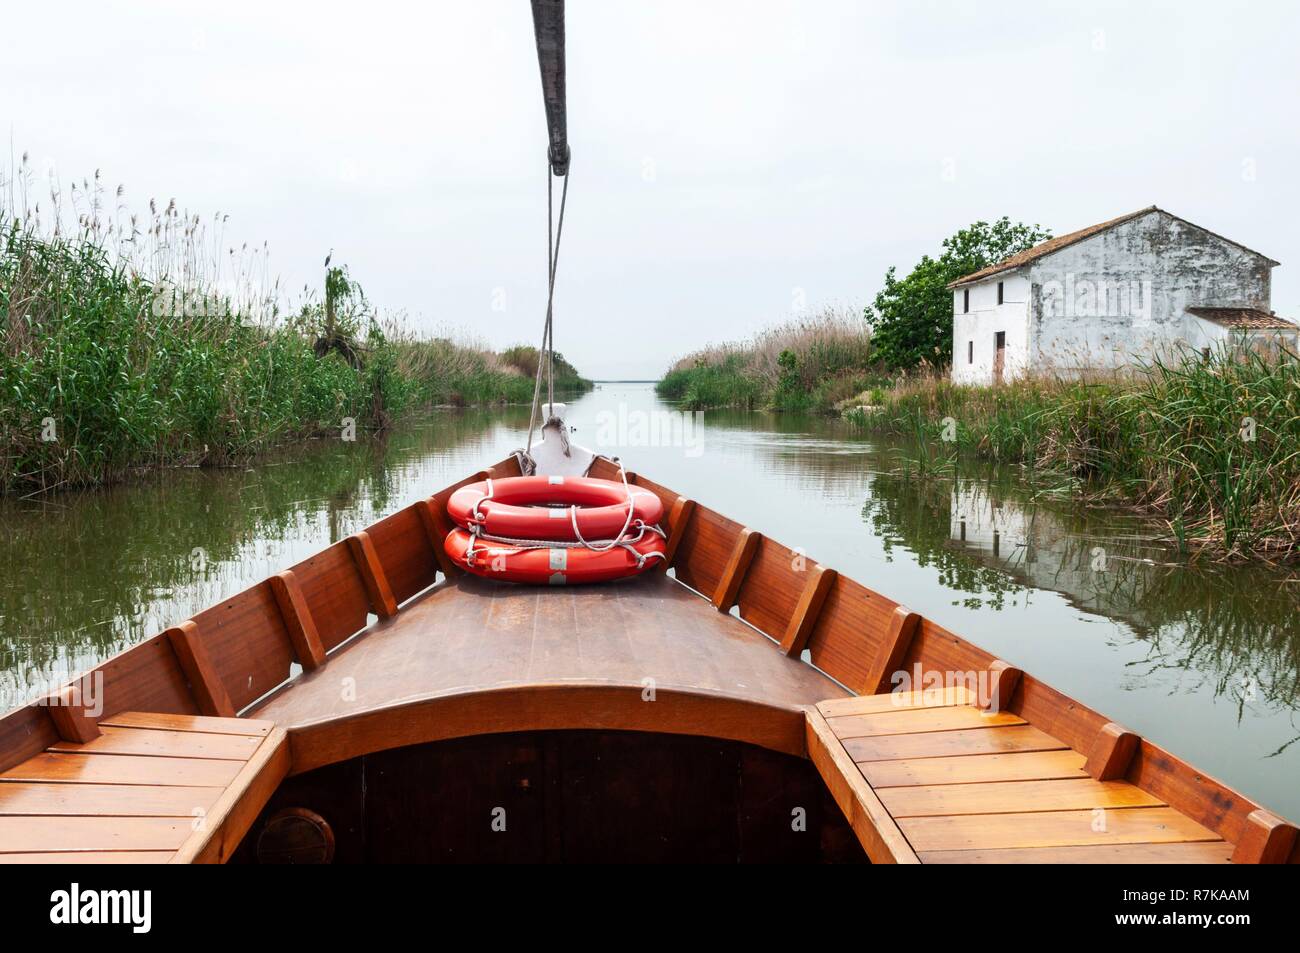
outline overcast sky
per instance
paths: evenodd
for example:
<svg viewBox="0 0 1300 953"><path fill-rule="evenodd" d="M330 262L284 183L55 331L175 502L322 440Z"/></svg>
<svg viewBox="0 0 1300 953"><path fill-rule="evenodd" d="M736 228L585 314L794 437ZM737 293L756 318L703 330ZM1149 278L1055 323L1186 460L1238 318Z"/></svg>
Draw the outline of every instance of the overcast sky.
<svg viewBox="0 0 1300 953"><path fill-rule="evenodd" d="M1275 258L1273 307L1300 318L1298 5L1291 3L947 3L569 0L567 48L572 179L557 298L556 346L592 377L655 377L675 356L708 343L736 339L791 317L797 304L858 309L872 297L888 264L905 269L964 224L1005 215L1065 232L1154 203ZM321 283L320 264L330 247L383 310L405 310L423 329L454 328L497 347L539 338L545 298L545 130L529 5L523 0L413 3L75 2L8 4L0 33L0 100L14 147L67 179L95 171L142 208L151 196L204 213L227 212L230 238L268 244L287 287Z"/></svg>

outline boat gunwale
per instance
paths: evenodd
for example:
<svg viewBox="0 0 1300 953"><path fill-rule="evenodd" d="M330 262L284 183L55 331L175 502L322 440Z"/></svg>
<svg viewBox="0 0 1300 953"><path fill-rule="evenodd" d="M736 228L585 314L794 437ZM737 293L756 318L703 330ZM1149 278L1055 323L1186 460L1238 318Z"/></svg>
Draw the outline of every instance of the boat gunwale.
<svg viewBox="0 0 1300 953"><path fill-rule="evenodd" d="M791 572L777 578L785 604L798 599L787 633L769 632L748 617L763 614L762 586L745 589L753 573L772 589L774 570L760 558L765 537L655 482L629 472L628 481L661 496L667 518L675 581L704 598L724 612L739 604L740 619L800 664L808 664L857 695L879 693L891 672L912 663L960 671L973 667L1017 675L1007 709L1087 756L1115 726L1100 714L932 622L843 575L834 573L831 589L841 586L861 603L835 604L836 595L810 606L800 593L809 580ZM256 639L302 663L284 607L244 606L268 579L199 614L210 626L217 610L232 607L232 627L218 641L195 620L130 647L69 682L61 692L96 674L123 694L104 699L101 719L126 710L208 715L203 700L224 692L218 664L230 665L229 651L258 661ZM517 459L511 457L384 518L356 535L379 548L354 546L344 539L286 571L301 571L320 602L322 591L341 602L341 617L328 619L334 630L360 612L361 626L322 647L323 661L395 619L374 603L375 575L403 573L404 591L397 612L459 570L441 555L447 499L457 488L484 478L519 474ZM1238 792L1144 738L1136 739L1117 775L1164 800L1230 843L1261 837L1260 828L1271 821L1295 830ZM513 700L571 689L590 699L602 693L640 693L641 687L589 683L579 685L534 683L430 697L289 729L294 774L315 765L306 747L311 736L347 730L386 713L432 710L469 699ZM19 706L0 718L0 772L18 764L61 739L59 724L47 703ZM707 694L712 705L752 707L789 716L796 711L717 693L674 688L662 690L689 700ZM233 707L241 713L253 712L293 682L290 673ZM369 558L365 567L352 564L355 579L340 564L340 554L362 550ZM814 661L805 663L787 636L800 628ZM800 739L789 752L808 756L804 710L797 712ZM327 553L336 553L327 577L311 577L310 568ZM617 465L599 457L591 475L617 475ZM311 616L329 615L331 606L314 605L309 597L305 602ZM1300 842L1288 851L1287 861L1300 864ZM860 620L863 631L851 631L844 618ZM888 631L868 631L888 618ZM198 659L181 656L198 644ZM381 620L371 625L365 616L378 612ZM337 597L331 586L346 575Z"/></svg>

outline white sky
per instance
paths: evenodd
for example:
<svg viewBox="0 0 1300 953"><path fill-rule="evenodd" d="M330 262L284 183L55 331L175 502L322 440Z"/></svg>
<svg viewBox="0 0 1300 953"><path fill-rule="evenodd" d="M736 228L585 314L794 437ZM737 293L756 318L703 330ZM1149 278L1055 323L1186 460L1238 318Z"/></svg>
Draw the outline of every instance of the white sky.
<svg viewBox="0 0 1300 953"><path fill-rule="evenodd" d="M1298 59L1300 5L1289 3L947 3L569 0L568 10L569 119L574 166L557 296L557 346L589 376L655 377L680 353L790 318L796 301L861 309L892 262L904 271L958 227L1004 214L1065 232L1154 203L1284 262L1274 273L1274 309L1300 318ZM384 310L405 310L424 329L455 327L496 347L539 338L545 296L545 129L529 8L524 0L414 3L76 2L7 4L0 33L0 113L17 152L71 180L95 171L142 209L151 196L204 213L229 212L228 237L270 244L273 263L289 289L321 281L321 262L330 247ZM504 289L505 312L492 310L495 290Z"/></svg>

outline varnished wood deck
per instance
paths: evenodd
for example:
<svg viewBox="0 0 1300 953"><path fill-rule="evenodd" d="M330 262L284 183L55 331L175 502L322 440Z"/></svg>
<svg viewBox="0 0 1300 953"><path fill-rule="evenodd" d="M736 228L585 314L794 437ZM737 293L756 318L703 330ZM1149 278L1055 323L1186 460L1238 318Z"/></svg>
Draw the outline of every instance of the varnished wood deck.
<svg viewBox="0 0 1300 953"><path fill-rule="evenodd" d="M399 614L331 655L326 666L299 676L249 713L289 730L293 743L295 772L350 757L361 751L490 731L577 727L699 733L748 741L803 755L804 709L823 699L849 694L825 675L780 653L773 641L661 574L654 573L608 585L580 587L523 587L460 576L431 590L404 607ZM406 711L401 719L389 717L394 708Z"/></svg>
<svg viewBox="0 0 1300 953"><path fill-rule="evenodd" d="M813 757L868 850L904 863L1229 863L1234 849L1221 837L1125 779L1097 780L1105 768L1011 712L982 711L965 688L939 692L878 695L823 702L809 717L809 746Z"/></svg>
<svg viewBox="0 0 1300 953"><path fill-rule="evenodd" d="M285 733L267 721L124 712L99 722L99 736L82 743L62 741L22 763L0 773L0 863L162 863L221 862L226 860L289 769Z"/></svg>

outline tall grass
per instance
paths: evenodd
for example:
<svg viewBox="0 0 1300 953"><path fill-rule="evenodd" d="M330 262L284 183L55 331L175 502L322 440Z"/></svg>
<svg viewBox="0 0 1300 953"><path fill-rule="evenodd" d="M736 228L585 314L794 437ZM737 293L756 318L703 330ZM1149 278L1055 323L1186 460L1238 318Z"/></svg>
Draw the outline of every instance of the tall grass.
<svg viewBox="0 0 1300 953"><path fill-rule="evenodd" d="M681 401L692 410L715 407L772 408L784 410L825 410L844 398L863 391L877 376L872 374L870 336L866 325L854 314L826 310L814 316L764 330L747 342L711 346L679 359L656 387L660 396Z"/></svg>
<svg viewBox="0 0 1300 953"><path fill-rule="evenodd" d="M39 490L88 485L118 478L133 468L167 464L228 463L248 458L274 443L341 425L344 417L372 421L375 411L401 406L397 393L384 393L381 360L358 370L334 354L318 360L308 339L289 324L249 324L225 309L160 317L154 315L155 287L89 242L37 235L13 218L0 218L0 449L0 491Z"/></svg>
<svg viewBox="0 0 1300 953"><path fill-rule="evenodd" d="M119 208L110 210L97 178L72 187L69 200L56 182L43 206L31 196L31 176L25 160L15 176L0 180L0 493L34 492L104 483L145 467L240 463L274 445L322 433L344 434L347 419L358 429L385 427L402 412L428 405L531 401L529 348L515 348L507 358L449 335L422 340L396 319L381 320L354 283L347 283L343 322L326 335L325 309L306 288L302 305L289 310L266 266L265 247L236 249L223 243L224 216L207 223L169 203L142 219L124 212L120 187L114 194ZM590 386L562 363L559 383L569 389Z"/></svg>
<svg viewBox="0 0 1300 953"><path fill-rule="evenodd" d="M1205 360L1198 355L1182 361L1163 358L1108 380L1027 379L992 388L959 386L935 375L905 379L884 393L880 409L850 415L867 429L910 435L920 431L933 440L949 432L956 447L992 459L1026 464L1059 477L1094 499L1133 504L1164 516L1175 539L1189 548L1210 548L1225 556L1253 555L1300 559L1300 361L1293 355L1224 347Z"/></svg>

